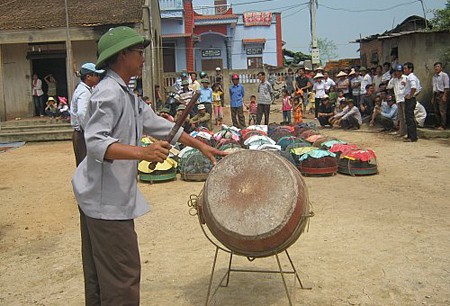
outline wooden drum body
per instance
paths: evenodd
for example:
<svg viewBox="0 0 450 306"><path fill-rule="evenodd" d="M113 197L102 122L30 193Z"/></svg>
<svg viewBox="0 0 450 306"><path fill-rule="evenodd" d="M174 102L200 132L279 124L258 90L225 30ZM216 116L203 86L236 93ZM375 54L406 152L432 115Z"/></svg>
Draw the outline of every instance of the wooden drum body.
<svg viewBox="0 0 450 306"><path fill-rule="evenodd" d="M200 217L204 220L211 233L227 248L234 253L250 257L263 257L273 255L285 250L297 240L306 227L310 212L306 186L298 170L285 159L272 153L261 151L243 150L229 155L218 163L210 173L198 201Z"/></svg>

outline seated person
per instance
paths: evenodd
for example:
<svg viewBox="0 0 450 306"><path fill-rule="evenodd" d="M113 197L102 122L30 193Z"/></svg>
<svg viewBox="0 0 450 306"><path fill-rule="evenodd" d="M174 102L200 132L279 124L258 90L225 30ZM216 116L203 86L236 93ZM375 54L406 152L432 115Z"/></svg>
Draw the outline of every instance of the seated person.
<svg viewBox="0 0 450 306"><path fill-rule="evenodd" d="M362 122L365 123L369 122L371 119L373 111L373 103L372 96L374 92L374 87L371 83L366 86L366 92L361 98L359 108L362 118Z"/></svg>
<svg viewBox="0 0 450 306"><path fill-rule="evenodd" d="M59 96L58 98L59 102L58 111L59 116L63 119L67 119L70 115L69 113L69 109L66 97L63 97Z"/></svg>
<svg viewBox="0 0 450 306"><path fill-rule="evenodd" d="M180 116L181 116L183 112L186 108L186 106L184 105L179 105L176 110L177 110L174 120L177 121ZM182 125L182 126L185 132L189 133L191 129L191 126L190 121L187 117Z"/></svg>
<svg viewBox="0 0 450 306"><path fill-rule="evenodd" d="M320 123L321 127L329 126L333 125L328 121L335 115L334 112L334 107L330 102L329 96L325 94L322 99L318 111L318 119Z"/></svg>
<svg viewBox="0 0 450 306"><path fill-rule="evenodd" d="M376 107L374 110L374 116L370 122L370 126L373 126L374 123L377 122L381 124L383 128L383 131L389 131L394 130L397 123L398 109L394 99L390 95L386 96L386 101L381 102L381 107Z"/></svg>
<svg viewBox="0 0 450 306"><path fill-rule="evenodd" d="M343 128L350 129L359 129L362 123L362 120L360 112L356 106L354 105L354 101L351 99L347 99L347 106L340 112L332 117L331 116L330 122L331 124L339 126Z"/></svg>
<svg viewBox="0 0 450 306"><path fill-rule="evenodd" d="M210 114L206 112L206 109L204 104L199 104L198 107L198 113L193 117L190 120L191 125L192 129L197 129L195 128L203 127L208 129L211 130L211 118Z"/></svg>
<svg viewBox="0 0 450 306"><path fill-rule="evenodd" d="M418 126L419 127L424 127L425 120L427 116L427 114L426 110L422 104L418 101L417 100L416 105L414 112L415 119Z"/></svg>
<svg viewBox="0 0 450 306"><path fill-rule="evenodd" d="M167 120L171 122L174 122L174 118L170 115L170 110L168 108L164 108L160 111L159 116L162 117Z"/></svg>
<svg viewBox="0 0 450 306"><path fill-rule="evenodd" d="M53 97L49 97L47 103L46 101L45 113L52 118L54 118L57 116L58 110L57 104L55 99Z"/></svg>

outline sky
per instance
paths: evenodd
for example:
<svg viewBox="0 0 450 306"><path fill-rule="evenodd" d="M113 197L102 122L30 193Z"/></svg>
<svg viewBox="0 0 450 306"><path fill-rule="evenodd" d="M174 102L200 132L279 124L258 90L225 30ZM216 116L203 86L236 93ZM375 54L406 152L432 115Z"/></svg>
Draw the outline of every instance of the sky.
<svg viewBox="0 0 450 306"><path fill-rule="evenodd" d="M359 38L389 30L411 15L423 16L423 10L420 2L416 0L316 0L319 5L316 14L316 27L317 37L332 40L337 46L338 58L354 58L359 57L359 44L349 43ZM302 4L310 1L304 0L228 0L232 5L234 13L239 13L255 11L269 11L282 13L282 38L286 43L285 48L309 54L310 37L310 23L309 6ZM423 0L427 18L430 19L433 15L431 10L444 8L446 0ZM214 1L208 0L194 0L194 6L209 4ZM369 10L380 10L378 11L367 11ZM353 10L358 12L349 12Z"/></svg>

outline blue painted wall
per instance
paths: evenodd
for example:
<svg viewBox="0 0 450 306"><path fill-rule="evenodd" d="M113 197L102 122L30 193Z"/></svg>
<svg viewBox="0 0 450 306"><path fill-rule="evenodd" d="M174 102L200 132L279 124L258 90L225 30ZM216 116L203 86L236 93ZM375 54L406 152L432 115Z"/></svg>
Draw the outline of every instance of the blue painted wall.
<svg viewBox="0 0 450 306"><path fill-rule="evenodd" d="M161 21L161 25L162 35L171 34L177 34L184 33L184 19L162 19Z"/></svg>
<svg viewBox="0 0 450 306"><path fill-rule="evenodd" d="M226 47L223 36L218 34L209 33L201 35L201 41L195 44L195 69L199 71L202 70L202 59L213 59L222 58L223 63L223 67L227 67ZM202 58L202 49L221 49L221 57L208 57Z"/></svg>

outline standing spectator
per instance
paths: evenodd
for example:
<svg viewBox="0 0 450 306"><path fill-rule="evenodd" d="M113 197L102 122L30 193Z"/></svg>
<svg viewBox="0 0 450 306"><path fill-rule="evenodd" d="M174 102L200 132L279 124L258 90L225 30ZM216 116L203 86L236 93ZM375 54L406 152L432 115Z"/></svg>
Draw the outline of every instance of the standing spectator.
<svg viewBox="0 0 450 306"><path fill-rule="evenodd" d="M356 72L353 68L348 76L352 76L353 74L353 78L351 80L351 84L353 99L357 107L359 106L361 98L361 86L362 78L359 74L359 72Z"/></svg>
<svg viewBox="0 0 450 306"><path fill-rule="evenodd" d="M199 90L200 96L198 101L200 104L204 104L205 106L206 111L210 116L212 119L212 106L213 94L212 90L209 86L210 82L208 78L205 78L201 80L202 86Z"/></svg>
<svg viewBox="0 0 450 306"><path fill-rule="evenodd" d="M224 93L223 78L222 71L220 67L216 67L216 75L214 81L215 79L215 83L216 87L218 84L219 88L219 91L222 92L221 99L221 106L223 107L225 106L224 99Z"/></svg>
<svg viewBox="0 0 450 306"><path fill-rule="evenodd" d="M257 108L256 97L255 95L251 95L249 105L246 105L246 106L249 111L249 116L248 123L250 126L253 122L254 126L256 124L257 112Z"/></svg>
<svg viewBox="0 0 450 306"><path fill-rule="evenodd" d="M362 66L360 69L361 74L362 78L361 85L361 89L360 94L363 95L366 93L366 86L370 84L373 84L372 78L369 73L368 73L366 68Z"/></svg>
<svg viewBox="0 0 450 306"><path fill-rule="evenodd" d="M405 93L406 81L407 83L406 77L403 73L403 66L398 64L395 70L394 75L389 82L387 88L394 90L395 98L398 108L398 116L399 130L398 134L401 138L406 135L406 131L405 108Z"/></svg>
<svg viewBox="0 0 450 306"><path fill-rule="evenodd" d="M375 69L375 73L373 76L373 83L375 87L374 88L375 92L379 92L381 83L382 83L383 75L383 70L381 65L378 65Z"/></svg>
<svg viewBox="0 0 450 306"><path fill-rule="evenodd" d="M342 90L344 95L346 99L350 99L350 92L349 90L350 86L350 82L348 78L346 77L348 76L346 72L340 71L336 76L338 79L337 86L338 90Z"/></svg>
<svg viewBox="0 0 450 306"><path fill-rule="evenodd" d="M243 111L243 102L245 91L243 85L239 81L239 75L233 73L232 77L232 81L233 85L229 87L230 101L231 113L232 121L232 125L238 128L245 128L245 119Z"/></svg>
<svg viewBox="0 0 450 306"><path fill-rule="evenodd" d="M272 87L266 79L265 72L261 71L257 75L260 81L258 86L257 107L257 124L260 125L262 120L263 114L265 118L264 124L267 125L269 124L270 107L273 100L273 94Z"/></svg>
<svg viewBox="0 0 450 306"><path fill-rule="evenodd" d="M288 72L285 78L286 85L286 89L290 96L293 93L294 89L294 74L292 68L290 68L289 67Z"/></svg>
<svg viewBox="0 0 450 306"><path fill-rule="evenodd" d="M176 80L172 87L174 92L178 93L179 92L181 91L182 87L182 83L185 79L187 81L188 76L186 72L182 72L178 78ZM188 84L189 86L189 81Z"/></svg>
<svg viewBox="0 0 450 306"><path fill-rule="evenodd" d="M415 142L418 140L417 135L417 125L415 120L414 111L416 107L416 97L420 92L422 88L421 87L419 79L414 74L414 66L412 62L407 62L403 65L404 71L407 76L407 80L405 90L405 113L407 129L407 138L404 142Z"/></svg>
<svg viewBox="0 0 450 306"><path fill-rule="evenodd" d="M322 102L318 110L318 119L321 126L322 127L331 126L330 119L335 115L334 110L334 106L329 102L329 98L326 94L322 99Z"/></svg>
<svg viewBox="0 0 450 306"><path fill-rule="evenodd" d="M283 118L283 122L290 124L291 124L292 118L291 114L292 108L292 101L290 96L289 95L287 90L283 88L282 93L282 106Z"/></svg>
<svg viewBox="0 0 450 306"><path fill-rule="evenodd" d="M39 79L37 73L33 74L32 90L33 102L35 111L35 115L38 116L43 117L44 115L44 93L42 89L42 81Z"/></svg>
<svg viewBox="0 0 450 306"><path fill-rule="evenodd" d="M296 83L296 89L298 90L300 89L307 95L308 92L312 89L313 83L311 79L305 74L305 68L300 68L297 70Z"/></svg>
<svg viewBox="0 0 450 306"><path fill-rule="evenodd" d="M186 79L181 82L181 88L179 92L175 95L175 99L181 104L186 106L190 101L195 93L189 88L189 83L187 79ZM192 110L190 114L192 116L194 116L197 112L197 105L195 105Z"/></svg>
<svg viewBox="0 0 450 306"><path fill-rule="evenodd" d="M325 90L326 94L329 94L330 92L331 87L337 86L336 85L336 84L329 76L329 75L328 71L324 71L323 75L324 75Z"/></svg>
<svg viewBox="0 0 450 306"><path fill-rule="evenodd" d="M215 83L213 86L213 91L212 96L213 100L213 104L215 119L215 124L216 126L220 126L222 125L223 117L223 108L221 98L223 96L223 92L220 90L221 88L219 84Z"/></svg>
<svg viewBox="0 0 450 306"><path fill-rule="evenodd" d="M190 75L191 79L191 83L190 83L189 87L194 93L200 90L201 86L199 82L197 80L197 74L196 72L192 72Z"/></svg>
<svg viewBox="0 0 450 306"><path fill-rule="evenodd" d="M385 62L383 65L383 72L384 72L382 76L382 82L387 84L391 78L392 73L391 72L391 66L389 62Z"/></svg>
<svg viewBox="0 0 450 306"><path fill-rule="evenodd" d="M313 90L315 94L315 105L314 109L315 119L319 118L318 117L318 113L320 104L322 99L325 95L325 84L324 77L323 73L318 72L314 78L314 81Z"/></svg>
<svg viewBox="0 0 450 306"><path fill-rule="evenodd" d="M44 79L47 84L48 89L47 90L47 96L50 97L56 97L57 89L57 82L55 78L54 78L52 74L50 74L46 76L45 75Z"/></svg>
<svg viewBox="0 0 450 306"><path fill-rule="evenodd" d="M86 63L81 66L80 72L80 82L76 87L70 103L70 113L71 125L74 130L72 137L73 147L76 160L76 165L77 167L86 156L86 147L84 133L85 122L84 120L90 98L92 94L92 89L99 83L101 74L104 73L104 70L97 70L94 63Z"/></svg>
<svg viewBox="0 0 450 306"><path fill-rule="evenodd" d="M437 129L442 130L446 129L447 123L447 109L449 90L449 78L448 74L442 71L443 66L441 62L435 62L434 67L435 73L433 77L433 104L437 122Z"/></svg>

